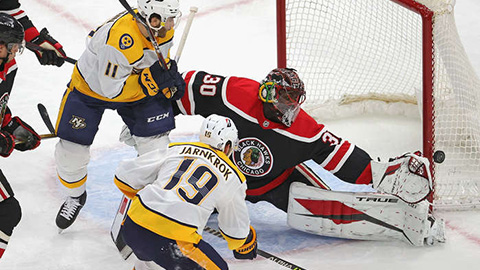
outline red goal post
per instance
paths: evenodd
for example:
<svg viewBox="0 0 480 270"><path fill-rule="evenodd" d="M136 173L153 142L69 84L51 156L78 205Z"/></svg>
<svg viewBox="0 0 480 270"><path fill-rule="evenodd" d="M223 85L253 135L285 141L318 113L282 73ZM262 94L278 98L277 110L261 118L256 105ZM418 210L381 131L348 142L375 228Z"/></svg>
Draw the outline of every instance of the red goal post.
<svg viewBox="0 0 480 270"><path fill-rule="evenodd" d="M421 112L424 155L431 160L434 152L439 149L446 153L445 163L432 165L435 184L434 205L439 208L459 209L480 207L480 82L469 62L457 33L454 17L455 0L319 0L315 1L293 0L277 0L277 45L278 67L295 67L306 84L308 97L304 109L320 120L328 114L318 107L328 107L328 111L342 111L341 107L373 101L388 104L385 110L391 110L391 103L414 104L401 110L407 114L418 114L418 106ZM335 112L331 117L342 117L342 113Z"/></svg>

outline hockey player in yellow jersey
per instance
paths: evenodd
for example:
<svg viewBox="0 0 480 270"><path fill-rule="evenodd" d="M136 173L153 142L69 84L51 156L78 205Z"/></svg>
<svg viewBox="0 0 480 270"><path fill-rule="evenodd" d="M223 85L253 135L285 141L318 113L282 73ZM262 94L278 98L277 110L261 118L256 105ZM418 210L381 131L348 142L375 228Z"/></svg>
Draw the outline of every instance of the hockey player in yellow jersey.
<svg viewBox="0 0 480 270"><path fill-rule="evenodd" d="M166 148L169 142L168 134L175 126L171 102L182 97L186 85L177 69L175 61L169 59L174 33L174 26L181 14L179 8L178 0L149 1L145 0L138 0L138 18L144 22L137 21L131 14L125 12L108 21L89 34L87 47L75 66L72 76L62 100L56 126L56 133L60 139L56 146L55 155L58 176L62 184L66 187L68 197L57 214L56 223L60 230L66 229L73 223L86 200L86 192L87 166L89 162L89 151L105 109L116 110L134 137L139 156L153 149ZM161 67L157 53L149 38L150 32L154 35L160 51L169 67L168 71Z"/></svg>
<svg viewBox="0 0 480 270"><path fill-rule="evenodd" d="M200 142L174 143L170 144L167 149L159 149L145 154L142 160L134 159L121 162L116 172L115 183L124 194L133 199L121 232L125 241L132 249L139 260L135 264L135 270L156 269L149 266L154 263L166 269L228 269L228 265L214 249L202 239L201 233L214 209L218 210L218 226L228 243L228 247L234 251L234 256L239 259L252 259L256 257L256 233L250 223L245 201L246 191L245 177L236 167L229 158L238 144L238 132L233 122L227 117L212 115L205 119L200 130Z"/></svg>

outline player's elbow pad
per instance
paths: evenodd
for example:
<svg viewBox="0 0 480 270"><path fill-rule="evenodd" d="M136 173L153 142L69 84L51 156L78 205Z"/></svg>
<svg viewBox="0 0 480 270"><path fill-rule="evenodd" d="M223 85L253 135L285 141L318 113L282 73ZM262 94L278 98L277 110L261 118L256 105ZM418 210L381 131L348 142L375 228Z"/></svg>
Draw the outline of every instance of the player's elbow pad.
<svg viewBox="0 0 480 270"><path fill-rule="evenodd" d="M250 230L249 234L246 239L244 244L240 247L234 250L233 251L234 257L237 259L249 259L251 260L257 257L257 237L255 229L251 226L250 225Z"/></svg>
<svg viewBox="0 0 480 270"><path fill-rule="evenodd" d="M114 182L118 189L130 199L133 199L138 191L117 178L117 176L114 177Z"/></svg>

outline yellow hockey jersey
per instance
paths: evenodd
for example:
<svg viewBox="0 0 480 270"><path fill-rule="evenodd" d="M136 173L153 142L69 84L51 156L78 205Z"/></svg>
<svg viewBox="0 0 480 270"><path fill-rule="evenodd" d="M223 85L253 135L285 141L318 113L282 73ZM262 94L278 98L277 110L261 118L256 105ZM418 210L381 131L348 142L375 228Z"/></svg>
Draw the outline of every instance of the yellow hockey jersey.
<svg viewBox="0 0 480 270"><path fill-rule="evenodd" d="M117 18L106 23L90 34L87 40L87 47L79 59L74 69L69 87L70 91L74 88L83 93L89 96L102 100L114 102L130 102L139 100L145 97L141 87L138 82L139 72L144 69L149 67L159 59L151 42L142 35L137 25L136 21L131 14L125 13ZM162 54L168 63L170 49L173 45L173 41L174 29L168 30L164 38L156 38Z"/></svg>
<svg viewBox="0 0 480 270"><path fill-rule="evenodd" d="M218 225L229 245L229 249L235 249L243 245L249 233L249 218L245 200L246 188L245 176L241 173L222 151L216 150L203 143L173 143L166 149L152 151L132 160L121 162L116 172L115 183L128 197L134 197L130 208L127 214L137 224L151 231L168 238L197 244L201 238L201 233L214 209L218 210Z"/></svg>

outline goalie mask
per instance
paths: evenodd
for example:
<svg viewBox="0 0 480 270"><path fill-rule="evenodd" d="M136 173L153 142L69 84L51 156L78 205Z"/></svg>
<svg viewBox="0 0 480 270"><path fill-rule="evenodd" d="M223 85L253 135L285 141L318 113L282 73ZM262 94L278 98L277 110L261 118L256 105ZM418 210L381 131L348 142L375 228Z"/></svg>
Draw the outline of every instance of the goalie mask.
<svg viewBox="0 0 480 270"><path fill-rule="evenodd" d="M200 131L200 142L207 144L214 148L222 151L229 157L238 146L238 132L236 127L233 122L230 118L212 114L205 119L202 124ZM225 149L227 145L230 145L230 149L225 153Z"/></svg>
<svg viewBox="0 0 480 270"><path fill-rule="evenodd" d="M181 17L181 13L179 9L179 0L139 0L137 1L139 13L145 20L148 25L154 32L158 32L162 27L164 27L167 20L172 19L173 21L173 27L175 28L180 17ZM152 17L156 17L160 19L161 23L160 27L153 27L150 22Z"/></svg>
<svg viewBox="0 0 480 270"><path fill-rule="evenodd" d="M259 90L259 97L262 102L264 102L264 108L265 116L269 119L276 122L280 122L289 127L292 125L299 113L301 104L305 101L305 94L304 83L303 83L294 69L284 68L278 68L271 71L261 83Z"/></svg>
<svg viewBox="0 0 480 270"><path fill-rule="evenodd" d="M0 13L0 44L4 45L7 49L7 56L1 60L3 60L2 65L8 61L9 55L13 52L20 54L22 53L25 46L24 35L24 29L22 25L13 17L5 13Z"/></svg>

